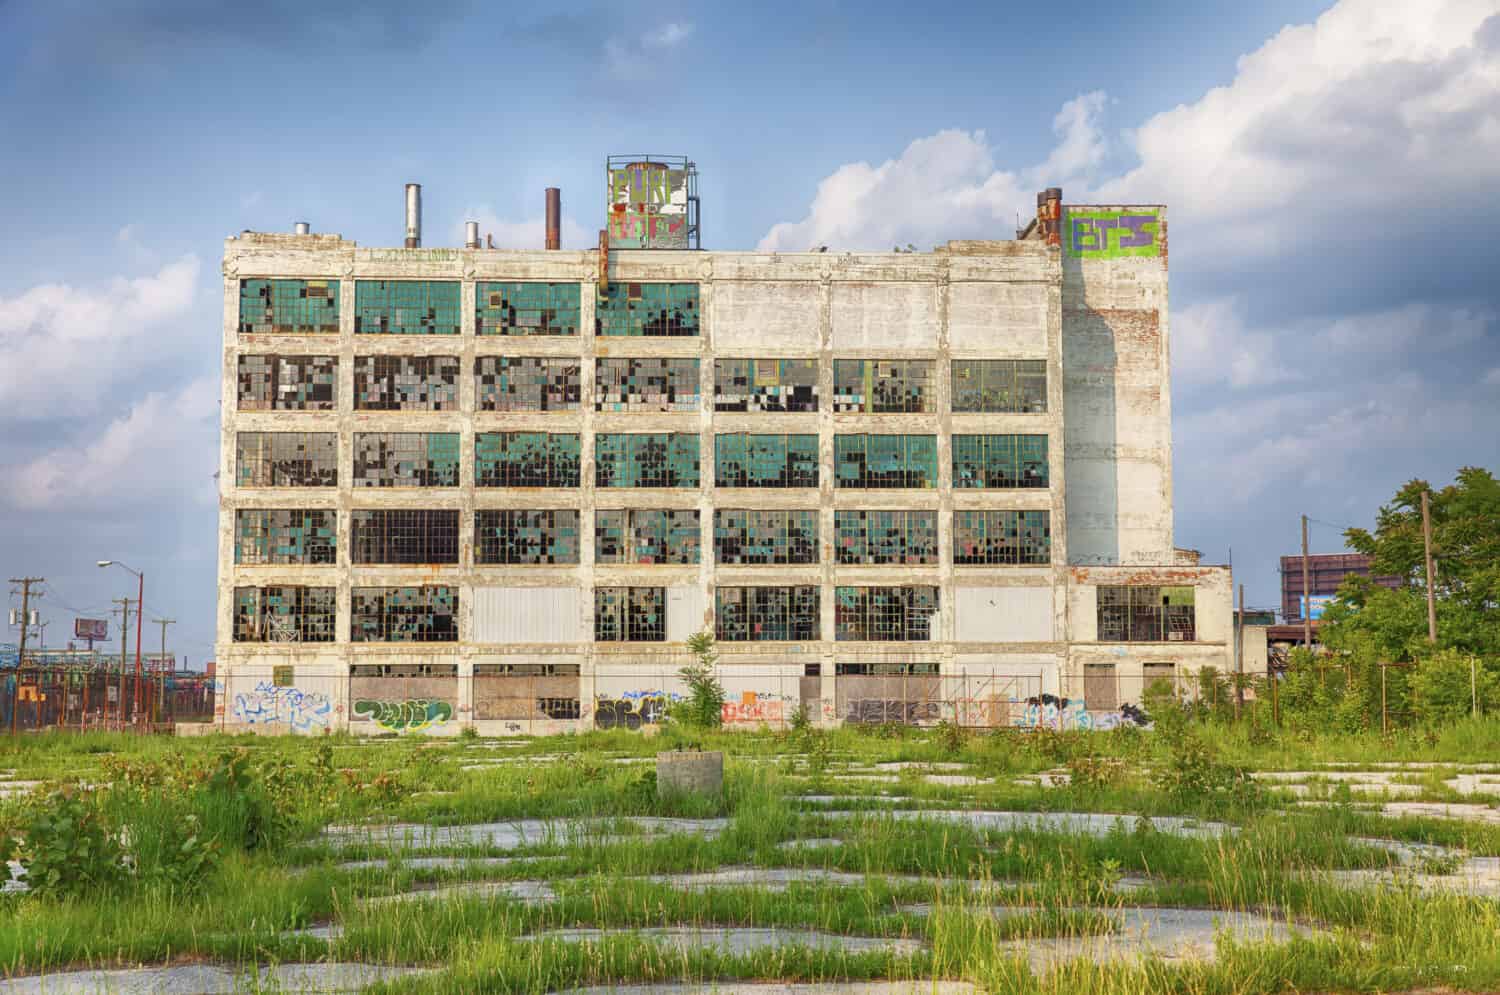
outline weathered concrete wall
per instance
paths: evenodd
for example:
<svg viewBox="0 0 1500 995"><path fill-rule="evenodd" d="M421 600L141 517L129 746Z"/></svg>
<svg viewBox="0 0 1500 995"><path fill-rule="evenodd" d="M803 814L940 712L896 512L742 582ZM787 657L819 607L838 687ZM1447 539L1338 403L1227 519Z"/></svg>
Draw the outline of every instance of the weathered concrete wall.
<svg viewBox="0 0 1500 995"><path fill-rule="evenodd" d="M333 236L246 235L227 241L225 255L218 660L226 685L224 723L263 731L382 730L374 714L354 715L357 701L428 701L384 714L403 731L545 731L646 721L681 689L674 672L689 659L682 638L712 624L715 585L812 585L820 588L821 639L794 642L721 644L731 724L778 723L800 705L821 722L841 721L836 665L935 665L983 709L1023 709L1027 698L1068 694L1084 661L1136 647L1093 648L1092 586L1067 564L1173 564L1172 547L1164 212L1159 256L1079 259L1038 242L955 243L933 254L790 254L618 250L609 256L612 281L690 281L700 286L701 335L690 338L618 338L593 335L596 252L358 248ZM349 643L351 587L450 584L459 590L456 644ZM352 566L350 512L357 508L441 508L460 512L458 565ZM237 585L330 585L337 589L336 643L314 645L234 643L231 592ZM355 489L348 478L353 435L369 431L450 432L460 436L459 487ZM234 511L239 508L320 508L338 511L337 566L252 566L233 563ZM353 335L356 279L449 279L461 283L462 335ZM713 561L714 508L816 510L819 523L819 563L787 567L716 565ZM700 563L692 565L623 565L595 563L594 508L696 508L700 523ZM579 509L578 565L476 566L473 515L479 509ZM818 435L821 471L816 489L716 488L713 479L714 434L739 431ZM696 433L700 448L700 486L643 490L594 487L595 439L599 432ZM578 433L579 488L475 488L475 435L499 430ZM354 357L368 355L458 356L459 409L442 412L355 411ZM911 433L937 437L938 486L912 490L847 490L834 487L834 435L848 432ZM922 566L847 566L834 563L836 509L930 510L938 513L940 560ZM236 432L326 431L338 435L340 480L336 488L238 487L234 464ZM821 408L815 413L714 413L714 357L817 359ZM578 336L565 337L475 336L476 281L575 281L581 288ZM569 357L579 363L582 403L575 411L478 412L472 371L476 356ZM340 335L237 334L240 278L310 277L340 280ZM595 412L594 359L602 356L698 358L700 407L688 412ZM928 643L835 642L836 586L936 585L941 603ZM333 411L237 411L236 378L239 355L324 354L338 358L337 403ZM1049 566L967 566L953 564L954 510L1050 510L1053 563ZM930 359L935 410L919 414L835 414L832 409L834 359ZM951 459L953 434L1043 434L1049 438L1050 488L1026 490L953 489ZM1047 412L1026 414L952 413L952 358L1042 359L1048 364ZM593 643L595 586L668 588L669 642ZM401 697L359 697L349 667L369 663L454 665L450 686ZM579 717L560 718L474 669L496 664L564 667L543 699L575 687ZM1155 651L1228 666L1217 598L1227 618L1229 590L1209 573L1199 598L1201 643ZM275 666L294 666L294 686L275 685Z"/></svg>

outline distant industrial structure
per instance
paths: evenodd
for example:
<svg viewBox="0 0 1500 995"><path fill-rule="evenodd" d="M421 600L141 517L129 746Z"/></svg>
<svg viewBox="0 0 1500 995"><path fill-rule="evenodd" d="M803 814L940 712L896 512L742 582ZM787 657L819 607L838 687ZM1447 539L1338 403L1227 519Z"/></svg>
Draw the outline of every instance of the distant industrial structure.
<svg viewBox="0 0 1500 995"><path fill-rule="evenodd" d="M545 732L654 723L678 693L690 634L715 633L729 725L783 724L798 709L816 721L1110 727L1150 681L1235 665L1230 571L1173 546L1166 210L1163 206L1065 205L1058 188L1039 193L1036 217L1011 240L951 241L927 253L701 251L695 165L683 157L643 155L607 159L605 216L597 250L559 250L560 195L548 190L546 248L483 248L474 222L461 249L422 247L419 187L408 187L405 248L361 248L335 234L246 232L225 242L217 723L257 731Z"/></svg>
<svg viewBox="0 0 1500 995"><path fill-rule="evenodd" d="M1303 556L1297 555L1282 556L1280 560L1281 592L1281 624L1272 627L1267 635L1270 643L1292 645L1301 643L1309 629L1313 643L1318 643L1317 632L1324 608L1335 599L1339 588L1349 575L1372 579L1375 584L1392 589L1400 588L1404 582L1400 577L1372 576L1371 567L1372 558L1362 554L1310 554L1307 558L1307 596L1309 628L1304 626Z"/></svg>

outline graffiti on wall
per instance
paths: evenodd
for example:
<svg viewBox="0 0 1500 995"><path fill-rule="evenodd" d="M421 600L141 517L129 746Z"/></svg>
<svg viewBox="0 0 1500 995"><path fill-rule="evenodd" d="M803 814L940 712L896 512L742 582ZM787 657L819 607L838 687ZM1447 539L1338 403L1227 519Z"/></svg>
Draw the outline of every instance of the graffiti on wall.
<svg viewBox="0 0 1500 995"><path fill-rule="evenodd" d="M722 721L724 725L770 723L781 723L786 713L785 704L786 699L778 694L743 691L738 701L725 701L722 707Z"/></svg>
<svg viewBox="0 0 1500 995"><path fill-rule="evenodd" d="M596 700L594 715L595 726L600 729L623 728L632 730L662 722L671 703L683 700L683 696L677 693L658 690L637 690L624 692L616 696L599 696Z"/></svg>
<svg viewBox="0 0 1500 995"><path fill-rule="evenodd" d="M1048 694L1013 702L1016 727L1022 728L1043 728L1064 731L1107 731L1127 724L1145 727L1149 725L1149 719L1145 712L1135 705L1127 703L1117 710L1088 710L1083 700L1058 697Z"/></svg>
<svg viewBox="0 0 1500 995"><path fill-rule="evenodd" d="M1068 255L1075 258L1106 259L1129 257L1156 257L1160 255L1161 228L1159 208L1133 208L1126 210L1066 209L1065 242Z"/></svg>
<svg viewBox="0 0 1500 995"><path fill-rule="evenodd" d="M259 682L253 692L236 694L232 712L237 720L253 725L284 724L294 731L314 731L328 728L332 706L328 696L319 692L305 692L294 687L278 686L273 683Z"/></svg>
<svg viewBox="0 0 1500 995"><path fill-rule="evenodd" d="M915 700L896 698L856 698L847 701L844 719L846 723L865 724L882 724L886 723L917 724L928 722L934 723L943 719L943 702L935 699Z"/></svg>
<svg viewBox="0 0 1500 995"><path fill-rule="evenodd" d="M441 726L452 718L453 708L449 702L429 699L412 699L388 701L362 699L354 702L354 717L371 719L386 730L394 732L418 732Z"/></svg>
<svg viewBox="0 0 1500 995"><path fill-rule="evenodd" d="M625 163L611 163L608 173L609 189L608 236L610 246L616 248L688 248L687 203L687 171L654 161L637 161Z"/></svg>

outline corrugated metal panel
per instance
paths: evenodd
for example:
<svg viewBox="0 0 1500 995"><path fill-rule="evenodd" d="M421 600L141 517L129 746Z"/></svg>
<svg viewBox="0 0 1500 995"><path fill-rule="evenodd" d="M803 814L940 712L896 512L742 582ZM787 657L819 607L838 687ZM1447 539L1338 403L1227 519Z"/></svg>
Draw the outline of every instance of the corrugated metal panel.
<svg viewBox="0 0 1500 995"><path fill-rule="evenodd" d="M1049 587L1003 587L969 588L962 587L955 590L955 638L961 642L1047 642L1053 640L1053 589Z"/></svg>
<svg viewBox="0 0 1500 995"><path fill-rule="evenodd" d="M473 638L476 643L565 643L585 641L581 623L580 590L575 587L494 587L473 589L474 617Z"/></svg>
<svg viewBox="0 0 1500 995"><path fill-rule="evenodd" d="M697 585L667 588L667 642L683 642L691 635L706 628L705 618L706 598L704 590Z"/></svg>

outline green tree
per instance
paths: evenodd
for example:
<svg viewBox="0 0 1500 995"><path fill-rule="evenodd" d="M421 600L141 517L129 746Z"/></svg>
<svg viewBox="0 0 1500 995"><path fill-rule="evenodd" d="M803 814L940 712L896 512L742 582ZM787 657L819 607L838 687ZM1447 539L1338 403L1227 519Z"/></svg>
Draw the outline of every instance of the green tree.
<svg viewBox="0 0 1500 995"><path fill-rule="evenodd" d="M701 728L716 728L721 726L725 691L715 672L718 657L713 634L707 630L689 636L686 647L697 657L695 662L680 669L679 674L689 689L688 698L675 712L686 724Z"/></svg>

